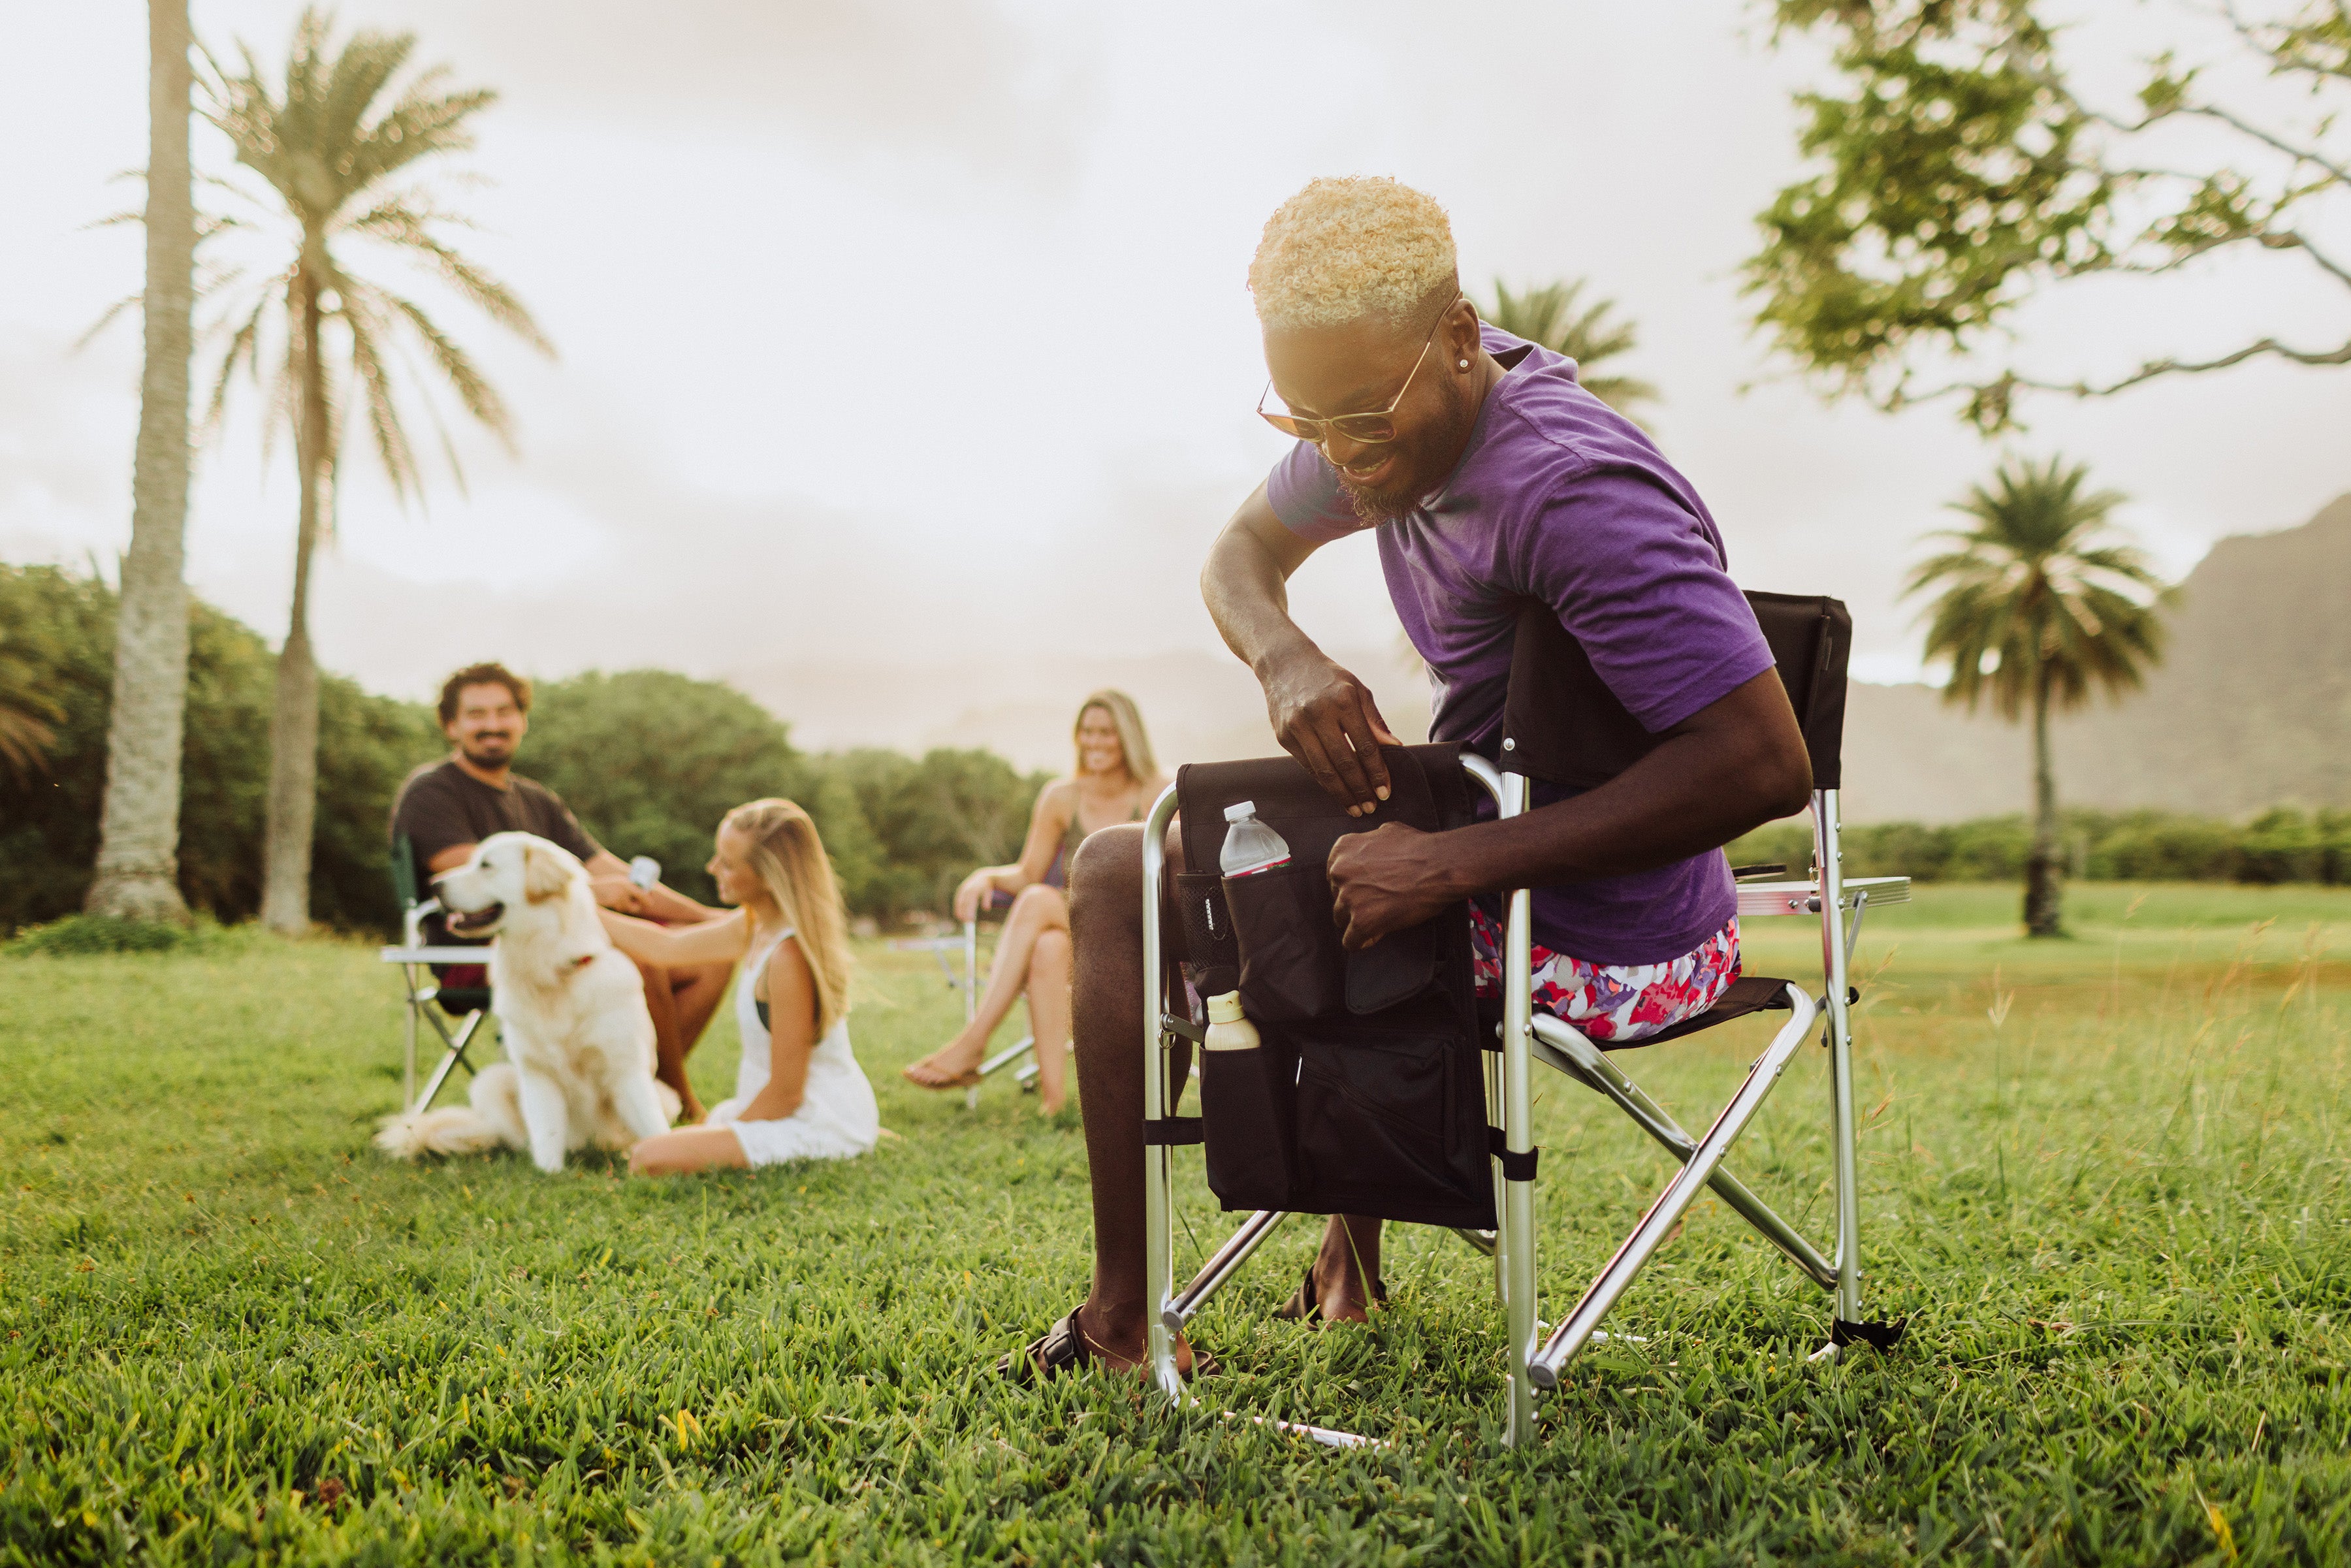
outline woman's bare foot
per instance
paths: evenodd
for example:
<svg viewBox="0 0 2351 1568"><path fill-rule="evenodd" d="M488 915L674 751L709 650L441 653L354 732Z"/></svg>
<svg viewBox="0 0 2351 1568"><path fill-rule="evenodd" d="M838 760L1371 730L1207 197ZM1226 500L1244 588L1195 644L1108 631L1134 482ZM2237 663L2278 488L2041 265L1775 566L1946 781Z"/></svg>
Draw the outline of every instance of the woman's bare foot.
<svg viewBox="0 0 2351 1568"><path fill-rule="evenodd" d="M959 1036L932 1054L903 1069L902 1075L916 1086L936 1091L967 1087L979 1082L978 1068L984 1057L987 1039L968 1040L966 1033Z"/></svg>

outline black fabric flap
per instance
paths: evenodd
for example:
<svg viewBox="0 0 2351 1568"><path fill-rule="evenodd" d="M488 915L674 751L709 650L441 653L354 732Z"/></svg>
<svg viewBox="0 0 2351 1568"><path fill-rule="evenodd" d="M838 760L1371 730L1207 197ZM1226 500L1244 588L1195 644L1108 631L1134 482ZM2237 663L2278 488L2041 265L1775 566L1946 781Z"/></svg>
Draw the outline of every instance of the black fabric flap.
<svg viewBox="0 0 2351 1568"><path fill-rule="evenodd" d="M1299 762L1288 757L1228 762L1186 764L1176 773L1186 871L1217 872L1227 828L1225 809L1244 800L1254 802L1258 817L1282 836L1295 862L1321 865L1338 837L1395 821L1435 832L1468 821L1464 776L1456 745L1442 744L1381 748L1391 778L1392 797L1366 816L1349 818Z"/></svg>

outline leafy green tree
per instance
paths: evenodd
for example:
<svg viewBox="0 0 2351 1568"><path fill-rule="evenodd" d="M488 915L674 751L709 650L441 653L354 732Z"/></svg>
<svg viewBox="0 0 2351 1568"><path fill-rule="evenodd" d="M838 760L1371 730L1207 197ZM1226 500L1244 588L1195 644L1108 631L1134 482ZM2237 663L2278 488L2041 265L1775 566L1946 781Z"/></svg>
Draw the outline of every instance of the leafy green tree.
<svg viewBox="0 0 2351 1568"><path fill-rule="evenodd" d="M1003 758L985 750L936 748L917 760L886 749L860 749L817 759L820 801L836 800L845 791L878 848L868 882L846 883L853 910L880 919L919 909L944 910L960 877L977 865L1008 862L1019 853L1037 794L1050 777L1043 772L1023 776ZM810 807L830 845L836 830L825 812Z"/></svg>
<svg viewBox="0 0 2351 1568"><path fill-rule="evenodd" d="M331 54L329 18L312 8L298 20L279 89L272 86L248 47L241 72L220 71L208 118L232 139L239 162L261 175L296 230L290 260L269 277L248 310L237 310L211 403L214 415L240 363L259 382L265 359L273 364L269 414L291 423L300 485L293 594L272 709L263 920L275 929L297 933L306 925L319 747L319 676L308 623L311 565L333 493L345 413L335 389L353 382L378 455L398 496L417 496L422 476L396 394L393 359L402 339L413 340L469 416L510 444L513 423L504 402L468 355L415 300L344 265L350 247L364 241L426 271L495 322L547 352L552 350L517 296L453 249L439 231L460 221L414 184L394 185L421 162L472 147L471 120L496 99L489 89L444 90L444 69L419 72L386 108L379 103L414 50L413 36L356 32ZM282 327L282 354L264 344Z"/></svg>
<svg viewBox="0 0 2351 1568"><path fill-rule="evenodd" d="M1483 319L1502 330L1576 360L1579 383L1618 412L1630 417L1635 407L1659 400L1659 391L1649 382L1621 373L1595 373L1597 367L1635 349L1638 332L1632 321L1612 318L1615 302L1604 299L1582 307L1584 280L1563 280L1514 293L1498 278L1492 301L1478 304Z"/></svg>
<svg viewBox="0 0 2351 1568"><path fill-rule="evenodd" d="M2326 206L2351 193L2351 8L2341 0L2311 0L2280 19L2249 19L2231 5L2222 15L2234 44L2216 60L2186 63L2168 52L2146 64L2134 102L2102 105L2078 80L2037 0L1774 0L1780 29L1825 36L1841 90L1796 95L1806 120L1799 143L1817 170L1782 191L1761 217L1765 244L1744 267L1757 318L1779 349L1838 395L1858 395L1888 411L1949 397L1986 433L2011 426L2020 392L2105 396L2162 376L2216 371L2261 358L2314 366L2351 365L2351 340L2299 344L2264 334L2216 355L2160 357L2105 379L2022 371L2008 359L2006 328L2022 304L2068 284L2104 275L2159 278L2217 254L2261 251L2294 258L2351 289L2351 256L2320 245ZM2085 61L2080 77L2110 77L2122 61ZM2184 123L2214 134L2195 141L2166 134ZM2252 76L2270 87L2222 87Z"/></svg>
<svg viewBox="0 0 2351 1568"><path fill-rule="evenodd" d="M129 919L184 921L188 914L177 884L174 857L181 812L180 780L189 639L183 541L190 462L188 439L196 230L189 147L192 40L186 0L149 0L151 141L143 222L146 248L141 413L134 456L131 539L124 559L102 827L89 901L90 913Z"/></svg>
<svg viewBox="0 0 2351 1568"><path fill-rule="evenodd" d="M750 698L726 685L655 669L608 674L591 672L538 687L519 770L554 788L595 838L623 858L644 853L661 862L667 883L705 902L716 897L705 871L718 821L729 809L769 795L798 799L809 781L807 765L789 744L787 727Z"/></svg>
<svg viewBox="0 0 2351 1568"><path fill-rule="evenodd" d="M0 771L0 932L82 909L92 880L107 778L119 599L105 584L52 568L0 568L0 639L60 712L43 770L21 778ZM275 660L260 635L205 604L193 602L191 613L185 737L180 764L176 880L183 903L227 922L249 918L258 906ZM385 863L386 824L394 789L409 769L443 748L429 706L365 694L348 680L328 677L319 687L322 768L308 904L321 920L350 930L397 928Z"/></svg>
<svg viewBox="0 0 2351 1568"><path fill-rule="evenodd" d="M2034 762L2034 831L2026 862L2025 925L2033 937L2063 934L2058 880L2059 821L2049 734L2052 709L2082 706L2096 685L2114 697L2137 687L2161 653L2166 632L2158 607L2168 593L2137 549L2125 542L2104 542L2119 492L2085 492L2088 468L2053 457L2038 466L2023 459L2001 465L1990 488L1977 485L1954 508L1973 519L1972 526L1937 534L1958 547L1927 559L1911 572L1906 593L1940 590L1930 607L1926 655L1951 661L1945 699L1972 711L1987 697L1997 715L2011 722L2030 713Z"/></svg>

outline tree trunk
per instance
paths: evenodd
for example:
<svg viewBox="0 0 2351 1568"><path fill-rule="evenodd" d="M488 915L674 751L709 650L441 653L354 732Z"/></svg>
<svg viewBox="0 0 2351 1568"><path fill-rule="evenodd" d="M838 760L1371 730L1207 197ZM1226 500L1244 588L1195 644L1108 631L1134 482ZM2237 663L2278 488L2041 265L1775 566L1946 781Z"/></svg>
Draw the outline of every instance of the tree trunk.
<svg viewBox="0 0 2351 1568"><path fill-rule="evenodd" d="M270 779L266 804L262 921L272 930L296 936L307 930L315 806L319 706L318 673L308 625L309 579L319 530L322 485L330 464L324 374L320 353L320 269L312 263L313 246L306 243L304 264L296 286L300 337L300 400L296 440L299 478L299 514L289 628L278 659L270 731Z"/></svg>
<svg viewBox="0 0 2351 1568"><path fill-rule="evenodd" d="M2024 921L2029 937L2063 936L2059 858L2059 825L2049 731L2050 676L2045 669L2036 674L2032 713L2035 779L2035 810L2032 841L2027 862Z"/></svg>
<svg viewBox="0 0 2351 1568"><path fill-rule="evenodd" d="M86 906L92 914L184 922L188 913L176 882L189 617L183 577L183 538L190 464L188 428L194 233L189 150L191 41L186 0L150 0L151 139L144 229L146 240L141 405L134 457L132 537L122 562L100 845Z"/></svg>

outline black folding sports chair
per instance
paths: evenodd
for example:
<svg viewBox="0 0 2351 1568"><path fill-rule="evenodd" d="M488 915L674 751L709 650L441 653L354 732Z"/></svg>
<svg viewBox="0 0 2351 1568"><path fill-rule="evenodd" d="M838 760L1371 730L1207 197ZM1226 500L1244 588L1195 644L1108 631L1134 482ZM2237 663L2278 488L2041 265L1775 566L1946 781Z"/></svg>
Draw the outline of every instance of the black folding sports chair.
<svg viewBox="0 0 2351 1568"><path fill-rule="evenodd" d="M1529 809L1534 781L1585 789L1618 772L1656 742L1617 704L1553 615L1535 606L1520 618L1499 767L1446 746L1387 752L1395 795L1369 818L1345 819L1291 760L1187 766L1155 805L1144 832L1144 972L1162 977L1146 1002L1145 1149L1149 1353L1158 1387L1182 1403L1172 1339L1290 1212L1351 1213L1450 1227L1494 1260L1510 1344L1508 1442L1531 1438L1536 1390L1551 1388L1701 1191L1710 1188L1834 1298L1833 1334L1815 1360L1855 1341L1889 1345L1899 1327L1862 1321L1847 964L1866 906L1907 899L1907 878L1846 883L1840 872L1837 810L1850 617L1836 600L1750 594L1808 744L1813 774L1814 867L1810 878L1740 883L1741 916L1813 914L1821 920L1836 1213L1833 1257L1825 1257L1722 1166L1823 1009L1812 994L1787 979L1742 977L1709 1012L1632 1044L1648 1047L1761 1010L1789 1014L1704 1135L1694 1138L1618 1068L1604 1046L1531 1006L1530 893L1510 893L1499 1025L1473 999L1466 905L1355 955L1338 949L1323 861L1336 837L1394 820L1436 831L1468 821L1471 779L1506 818ZM1606 1266L1546 1338L1538 1339L1531 1075L1538 1061L1601 1093L1676 1156L1680 1166ZM1204 1141L1212 1191L1249 1218L1179 1291L1173 1272L1170 1150ZM1175 1047L1204 1039L1168 959L1171 915L1189 974L1202 996L1236 988L1265 1042L1257 1051L1200 1052L1201 1117L1176 1117ZM1283 871L1225 882L1216 875L1225 808L1247 799L1294 854ZM1186 872L1165 878L1165 833L1181 804ZM1322 1442L1352 1447L1366 1439L1318 1427L1291 1428Z"/></svg>
<svg viewBox="0 0 2351 1568"><path fill-rule="evenodd" d="M490 1011L491 993L486 983L478 986L452 986L442 983L452 967L474 967L486 963L488 947L434 945L426 923L443 908L437 899L421 899L413 846L406 833L394 836L390 856L390 873L403 918L401 946L381 950L381 960L400 967L407 1011L403 1086L403 1108L413 1113L428 1109L454 1068L462 1063L471 1076L476 1070L466 1051ZM420 1019L441 1041L444 1050L420 1094L415 1088L416 1055Z"/></svg>

